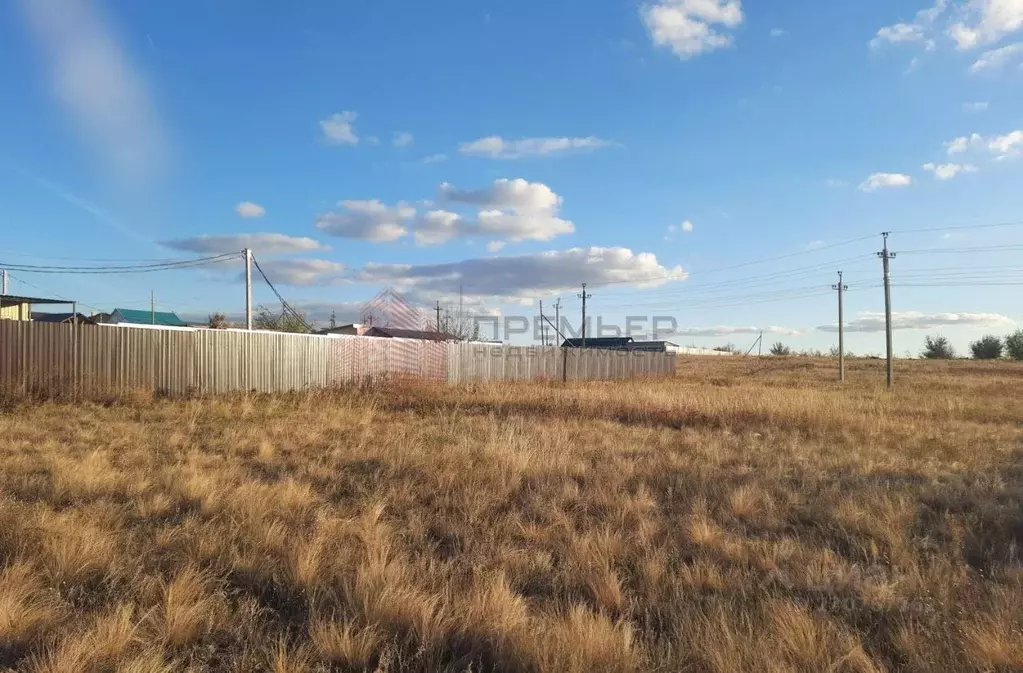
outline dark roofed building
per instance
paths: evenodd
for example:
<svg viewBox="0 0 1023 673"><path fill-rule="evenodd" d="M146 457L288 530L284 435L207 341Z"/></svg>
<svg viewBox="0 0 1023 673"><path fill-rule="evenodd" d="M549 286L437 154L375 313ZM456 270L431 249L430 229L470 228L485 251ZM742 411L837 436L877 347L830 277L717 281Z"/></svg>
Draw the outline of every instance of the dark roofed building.
<svg viewBox="0 0 1023 673"><path fill-rule="evenodd" d="M441 342L452 340L449 335L437 331L415 330L374 326L367 330L363 335L370 337L412 339Z"/></svg>
<svg viewBox="0 0 1023 673"><path fill-rule="evenodd" d="M52 313L32 312L32 322L51 323L74 323L76 316L78 324L84 324L95 325L95 321L81 313Z"/></svg>
<svg viewBox="0 0 1023 673"><path fill-rule="evenodd" d="M597 337L585 339L577 338L566 339L561 346L564 348L578 348L612 350L628 350L634 342L632 337Z"/></svg>

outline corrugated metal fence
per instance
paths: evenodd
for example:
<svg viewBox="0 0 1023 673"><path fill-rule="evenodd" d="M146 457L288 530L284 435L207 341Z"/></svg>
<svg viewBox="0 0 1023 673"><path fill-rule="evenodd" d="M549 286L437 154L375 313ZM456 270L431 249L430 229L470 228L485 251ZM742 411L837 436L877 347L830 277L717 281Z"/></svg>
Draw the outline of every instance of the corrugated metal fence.
<svg viewBox="0 0 1023 673"><path fill-rule="evenodd" d="M443 343L413 340L344 336L321 336L228 330L188 330L141 327L52 324L2 320L0 324L0 387L48 394L64 392L100 393L131 389L149 389L175 394L196 391L215 393L252 390L265 392L313 389L391 377L457 382L538 379L567 380L612 379L646 375L673 375L676 360L671 354L506 346L472 343Z"/></svg>

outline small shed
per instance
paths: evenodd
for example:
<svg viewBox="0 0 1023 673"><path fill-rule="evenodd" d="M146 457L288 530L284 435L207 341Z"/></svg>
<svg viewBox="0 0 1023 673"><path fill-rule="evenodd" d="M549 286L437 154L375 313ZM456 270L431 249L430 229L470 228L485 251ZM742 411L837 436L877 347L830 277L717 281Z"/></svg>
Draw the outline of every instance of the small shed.
<svg viewBox="0 0 1023 673"><path fill-rule="evenodd" d="M75 302L63 299L57 299L11 295L0 295L0 319L23 321L33 321L33 306L42 305L75 305Z"/></svg>

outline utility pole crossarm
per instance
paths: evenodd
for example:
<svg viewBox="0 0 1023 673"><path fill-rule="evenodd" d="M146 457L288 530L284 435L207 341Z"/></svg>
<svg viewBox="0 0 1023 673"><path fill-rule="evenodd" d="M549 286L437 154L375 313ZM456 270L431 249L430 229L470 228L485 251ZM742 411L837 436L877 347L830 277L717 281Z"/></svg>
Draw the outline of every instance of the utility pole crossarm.
<svg viewBox="0 0 1023 673"><path fill-rule="evenodd" d="M586 347L587 322L586 315L586 305L587 299L592 298L592 294L588 294L586 291L587 284L582 282L582 293L577 296L582 299L582 323L581 330L582 338L581 345L584 350Z"/></svg>

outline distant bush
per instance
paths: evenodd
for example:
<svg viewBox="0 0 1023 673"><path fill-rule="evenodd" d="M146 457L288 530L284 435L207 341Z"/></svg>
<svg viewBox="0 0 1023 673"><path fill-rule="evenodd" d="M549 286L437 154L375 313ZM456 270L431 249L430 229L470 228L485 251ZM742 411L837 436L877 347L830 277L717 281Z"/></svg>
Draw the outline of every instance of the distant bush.
<svg viewBox="0 0 1023 673"><path fill-rule="evenodd" d="M1014 360L1023 361L1023 328L1009 335L1005 339L1005 350L1008 357Z"/></svg>
<svg viewBox="0 0 1023 673"><path fill-rule="evenodd" d="M781 342L776 342L778 343L773 344L770 350L770 353L775 356L792 356L792 349Z"/></svg>
<svg viewBox="0 0 1023 673"><path fill-rule="evenodd" d="M956 356L955 350L946 337L939 335L933 337L927 336L925 340L925 347L921 355L924 359L954 359Z"/></svg>
<svg viewBox="0 0 1023 673"><path fill-rule="evenodd" d="M1003 345L1002 341L999 337L992 335L986 335L979 340L970 344L970 349L974 359L983 360L991 360L1001 358L1003 350Z"/></svg>

